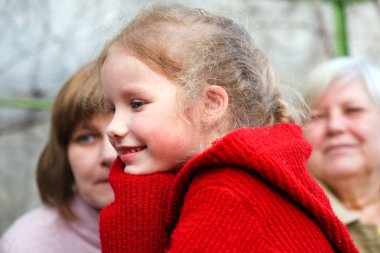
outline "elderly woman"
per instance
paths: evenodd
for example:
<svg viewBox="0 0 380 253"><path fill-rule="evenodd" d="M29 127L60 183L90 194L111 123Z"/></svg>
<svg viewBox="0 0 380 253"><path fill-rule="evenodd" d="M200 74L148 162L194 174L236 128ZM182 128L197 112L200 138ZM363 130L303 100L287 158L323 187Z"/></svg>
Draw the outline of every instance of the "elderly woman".
<svg viewBox="0 0 380 253"><path fill-rule="evenodd" d="M100 102L102 98L98 76L94 63L90 62L75 73L64 85L57 96L52 110L50 135L47 143L39 158L37 169L37 180L39 191L43 205L25 214L16 220L0 239L0 252L5 253L65 253L69 252L92 253L101 252L98 221L100 209L113 201L114 195L108 180L109 169L111 164L116 157L116 152L110 144L106 135L106 127L112 118L112 114L105 110Z"/></svg>
<svg viewBox="0 0 380 253"><path fill-rule="evenodd" d="M353 239L362 253L373 252L380 252L380 115L380 71L370 64L348 57L344 57L331 60L314 68L307 77L302 90L305 99L311 110L310 120L304 125L304 135L313 147L313 153L308 162L308 168L325 190L337 215L347 226Z"/></svg>

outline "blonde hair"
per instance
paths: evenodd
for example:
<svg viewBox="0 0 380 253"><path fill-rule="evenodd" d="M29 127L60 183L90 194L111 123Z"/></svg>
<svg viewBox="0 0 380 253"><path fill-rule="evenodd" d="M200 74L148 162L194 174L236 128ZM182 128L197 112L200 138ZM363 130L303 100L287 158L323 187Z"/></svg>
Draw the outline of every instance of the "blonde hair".
<svg viewBox="0 0 380 253"><path fill-rule="evenodd" d="M155 5L148 9L144 10L113 39L105 47L99 59L99 66L103 65L109 51L114 47L119 47L131 53L156 71L163 74L175 83L181 87L180 92L182 110L196 106L202 93L203 89L206 85L219 85L225 89L229 98L229 112L230 130L241 127L270 125L289 120L288 111L274 83L267 59L259 48L254 44L250 35L244 28L230 19L223 16L214 15L202 10L175 4L173 5Z"/></svg>

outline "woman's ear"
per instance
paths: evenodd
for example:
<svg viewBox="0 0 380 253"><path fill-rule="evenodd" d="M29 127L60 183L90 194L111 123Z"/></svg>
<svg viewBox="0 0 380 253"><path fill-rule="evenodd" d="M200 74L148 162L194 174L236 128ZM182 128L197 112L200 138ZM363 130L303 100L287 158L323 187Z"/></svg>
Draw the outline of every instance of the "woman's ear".
<svg viewBox="0 0 380 253"><path fill-rule="evenodd" d="M203 121L209 126L213 125L223 118L227 110L229 101L228 100L228 95L224 88L220 86L216 85L211 85L206 87L204 92L203 113L204 117Z"/></svg>

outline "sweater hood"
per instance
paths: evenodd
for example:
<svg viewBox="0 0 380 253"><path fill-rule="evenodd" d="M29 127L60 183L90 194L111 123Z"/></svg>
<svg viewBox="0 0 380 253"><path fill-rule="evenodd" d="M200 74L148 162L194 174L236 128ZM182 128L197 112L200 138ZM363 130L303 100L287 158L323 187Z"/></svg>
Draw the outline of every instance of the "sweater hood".
<svg viewBox="0 0 380 253"><path fill-rule="evenodd" d="M303 137L301 128L295 124L283 123L274 126L250 128L242 128L234 131L214 142L210 148L192 158L178 173L171 196L167 222L169 231L173 230L180 214L183 203L184 196L193 177L201 170L226 166L244 170L263 179L281 194L285 195L302 208L318 223L332 244L337 248L345 248L351 245L340 245L347 243L347 240L342 240L341 236L346 235L347 231L343 224L330 221L337 219L325 194L306 168L306 162L311 153L311 147Z"/></svg>

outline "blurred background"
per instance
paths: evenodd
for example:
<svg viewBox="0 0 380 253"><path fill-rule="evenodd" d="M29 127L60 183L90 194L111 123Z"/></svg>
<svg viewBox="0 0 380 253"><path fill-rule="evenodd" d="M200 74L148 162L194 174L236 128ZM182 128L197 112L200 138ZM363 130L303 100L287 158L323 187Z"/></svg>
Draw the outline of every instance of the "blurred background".
<svg viewBox="0 0 380 253"><path fill-rule="evenodd" d="M35 181L35 168L38 157L48 136L50 108L57 92L68 77L87 61L96 57L106 41L118 32L120 28L132 18L140 8L154 2L189 4L222 13L235 19L247 27L260 47L266 52L280 82L296 87L301 85L305 75L315 64L337 55L350 55L367 60L380 67L380 0L374 0L240 0L164 1L132 0L0 0L0 184L0 235L18 216L40 204Z"/></svg>

